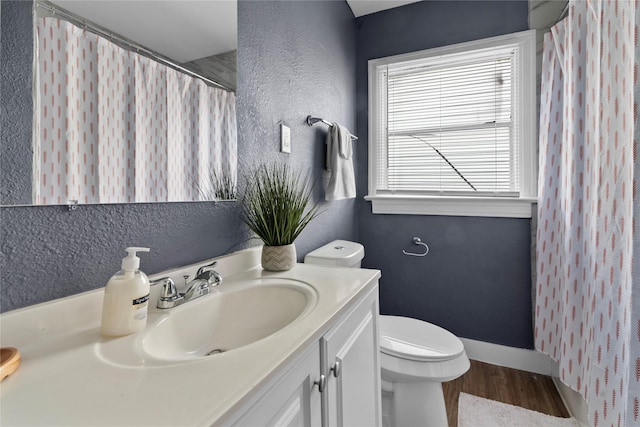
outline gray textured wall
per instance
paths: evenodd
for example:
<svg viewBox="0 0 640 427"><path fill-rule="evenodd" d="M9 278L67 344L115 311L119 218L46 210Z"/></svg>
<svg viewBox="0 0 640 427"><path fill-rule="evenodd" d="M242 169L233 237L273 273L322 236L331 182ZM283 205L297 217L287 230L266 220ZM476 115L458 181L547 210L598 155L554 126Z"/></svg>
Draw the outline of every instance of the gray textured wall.
<svg viewBox="0 0 640 427"><path fill-rule="evenodd" d="M252 165L265 161L282 160L309 170L318 179L324 162L322 147L326 130L321 127L308 128L303 122L307 114L317 114L355 129L355 22L346 2L271 2L241 1L239 5L238 104L240 174L245 173ZM149 274L226 253L245 246L246 233L237 216L237 203L174 203L154 204L83 206L71 213L64 207L0 207L0 311L5 311L101 287L119 267L126 245L149 246L153 251L142 255L141 268ZM28 104L7 112L5 93L17 86L12 96L30 100L31 44L4 44L8 31L7 21L31 23L30 2L3 1L1 5L2 62L6 57L29 62L29 66L15 67L2 72L2 145L13 139L30 146L31 113ZM355 201L350 200L323 204L324 213L303 232L296 243L300 257L309 250L337 238L356 239ZM279 154L279 124L280 120L291 126L293 150L292 155ZM321 193L318 187L315 196L319 201ZM5 133L5 126L16 130Z"/></svg>
<svg viewBox="0 0 640 427"><path fill-rule="evenodd" d="M328 127L319 123L310 128L305 124L306 116L310 114L343 124L351 129L355 129L356 119L356 27L352 12L345 1L267 1L239 0L239 29L238 121L241 138L239 146L240 170L247 171L255 164L266 161L286 160L297 167L309 170L317 183L315 195L319 201L324 197L320 183L325 161L324 142ZM325 203L323 213L305 230L296 244L299 256L321 245L337 238L352 240L356 238L356 200L352 199ZM292 154L279 154L280 137L279 121L291 127Z"/></svg>
<svg viewBox="0 0 640 427"><path fill-rule="evenodd" d="M0 94L1 100L0 109L0 205L30 204L31 198L31 181L30 176L32 156L31 143L32 129L30 120L25 120L25 117L32 118L32 75L31 71L33 59L31 55L33 39L31 12L32 5L31 1L9 2L3 1L0 10L1 31L0 42Z"/></svg>
<svg viewBox="0 0 640 427"><path fill-rule="evenodd" d="M383 313L405 315L433 322L450 330L458 336L523 348L532 348L530 238L530 220L524 219L390 215L372 215L370 203L360 201L358 234L367 251L363 266L381 269L381 309ZM360 168L358 179L359 195L365 195L367 187L366 163L367 119L367 60L504 34L528 29L528 1L426 1L357 18L357 96ZM403 255L401 249L413 249L411 242L412 236L419 236L431 246L431 253L425 258L414 258Z"/></svg>

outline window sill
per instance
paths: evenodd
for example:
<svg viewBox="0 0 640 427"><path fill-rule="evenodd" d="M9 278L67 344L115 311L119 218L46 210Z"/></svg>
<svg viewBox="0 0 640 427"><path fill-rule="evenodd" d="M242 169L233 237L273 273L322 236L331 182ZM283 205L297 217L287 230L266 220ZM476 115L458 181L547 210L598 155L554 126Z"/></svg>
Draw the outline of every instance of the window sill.
<svg viewBox="0 0 640 427"><path fill-rule="evenodd" d="M390 195L383 196L365 196L365 200L372 201L372 213L377 214L437 215L458 216L532 218L532 204L537 202L536 198L465 197L458 197Z"/></svg>

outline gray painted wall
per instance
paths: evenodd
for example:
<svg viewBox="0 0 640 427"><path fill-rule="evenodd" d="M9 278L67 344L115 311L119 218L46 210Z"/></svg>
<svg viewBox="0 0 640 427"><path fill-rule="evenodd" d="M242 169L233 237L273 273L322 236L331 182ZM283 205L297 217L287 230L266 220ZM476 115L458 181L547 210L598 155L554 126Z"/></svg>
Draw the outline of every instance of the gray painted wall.
<svg viewBox="0 0 640 427"><path fill-rule="evenodd" d="M142 255L141 268L149 274L233 251L258 242L246 243L246 231L237 218L237 203L173 203L154 204L82 206L71 213L64 207L0 207L0 311L5 311L101 287L118 268L126 246L149 246L153 251ZM355 129L355 22L346 2L265 2L241 1L239 5L238 104L240 174L245 173L252 165L265 161L282 160L309 170L318 180L323 166L323 144L326 127L309 128L303 123L307 114L317 114ZM15 142L20 146L31 146L31 44L22 39L31 22L31 2L3 1L1 5L2 77L0 89L2 96L2 145ZM356 239L355 202L350 200L323 204L324 212L296 241L299 257L310 250L334 239ZM279 154L279 120L291 126L293 153L289 155ZM21 103L6 104L9 93ZM322 193L319 187L315 195L319 201ZM13 161L12 156L2 162Z"/></svg>
<svg viewBox="0 0 640 427"><path fill-rule="evenodd" d="M31 180L25 170L30 171L32 158L31 141L32 130L31 121L24 118L32 116L32 73L24 70L31 70L33 59L31 55L33 39L31 11L32 5L31 1L15 2L5 5L4 0L0 9L0 28L2 33L0 37L0 94L2 101L0 105L0 134L2 143L0 147L0 205L29 204L31 199Z"/></svg>
<svg viewBox="0 0 640 427"><path fill-rule="evenodd" d="M356 127L356 27L352 12L345 1L268 1L240 0L238 12L238 96L239 156L241 173L264 161L286 160L296 167L310 172L316 182L315 193L316 200L323 200L324 196L321 186L321 177L325 162L325 139L328 127L319 123L311 128L306 125L306 116L310 114L343 124L351 129ZM351 199L323 203L322 212L305 230L296 242L299 260L308 252L335 239L356 240L356 200ZM280 154L280 121L291 128L292 154Z"/></svg>
<svg viewBox="0 0 640 427"><path fill-rule="evenodd" d="M367 250L363 266L381 269L381 313L405 315L429 321L447 328L458 336L523 348L533 348L531 310L530 219L389 215L372 215L369 202L360 201L358 209L358 235ZM367 60L499 35L528 29L528 1L426 1L357 18L357 62L358 154L360 158L358 180L359 196L365 196L367 188ZM402 255L402 249L415 249L411 243L412 236L418 236L430 245L431 251L427 257L415 258Z"/></svg>

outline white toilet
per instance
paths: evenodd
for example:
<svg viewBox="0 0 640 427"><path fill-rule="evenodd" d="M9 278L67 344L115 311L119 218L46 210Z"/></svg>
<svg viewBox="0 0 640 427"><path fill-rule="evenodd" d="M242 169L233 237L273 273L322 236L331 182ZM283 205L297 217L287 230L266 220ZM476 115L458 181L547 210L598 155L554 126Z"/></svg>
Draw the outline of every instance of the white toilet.
<svg viewBox="0 0 640 427"><path fill-rule="evenodd" d="M442 382L452 380L461 376L469 369L470 363L461 340L445 329L423 321L405 317L380 315L380 354L382 389L382 406L383 424L388 427L448 427L444 398L442 390ZM360 268L364 253L364 247L358 243L341 240L336 240L305 255L305 263L309 263L328 266Z"/></svg>

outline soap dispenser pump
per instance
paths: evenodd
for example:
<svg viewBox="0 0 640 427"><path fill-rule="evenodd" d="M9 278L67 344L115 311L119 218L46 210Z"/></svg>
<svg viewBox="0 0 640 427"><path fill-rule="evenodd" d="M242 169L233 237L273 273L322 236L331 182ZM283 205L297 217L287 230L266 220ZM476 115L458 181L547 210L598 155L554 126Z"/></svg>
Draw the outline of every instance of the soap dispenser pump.
<svg viewBox="0 0 640 427"><path fill-rule="evenodd" d="M142 330L146 326L148 302L150 290L150 282L146 274L139 270L140 260L136 255L137 252L149 252L150 248L132 247L125 248L129 256L122 259L121 270L111 277L106 286L104 295L102 319L101 334L108 336L124 336Z"/></svg>

